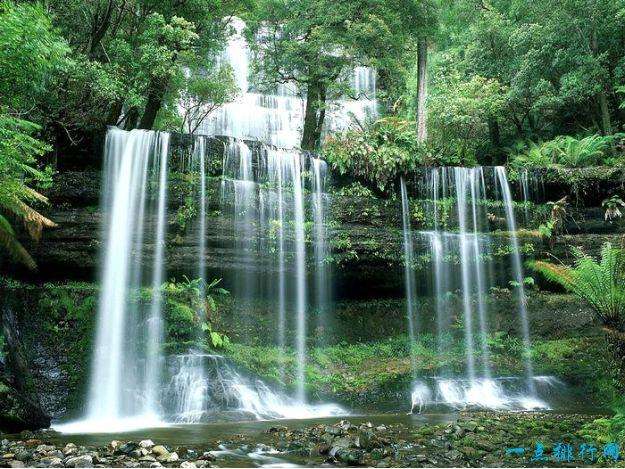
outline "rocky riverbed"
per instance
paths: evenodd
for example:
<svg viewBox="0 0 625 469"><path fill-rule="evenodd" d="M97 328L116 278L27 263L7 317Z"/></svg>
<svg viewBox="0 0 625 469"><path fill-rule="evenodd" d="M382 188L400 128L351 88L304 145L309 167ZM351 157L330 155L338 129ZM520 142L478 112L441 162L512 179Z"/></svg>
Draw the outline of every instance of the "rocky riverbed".
<svg viewBox="0 0 625 469"><path fill-rule="evenodd" d="M84 445L71 442L71 436L61 436L54 431L24 432L18 435L5 435L0 443L0 467L248 467L289 464L315 466L324 465L390 467L464 467L581 466L604 466L625 465L614 451L616 442L593 441L593 433L585 426L599 417L589 415L541 413L461 413L455 422L440 424L375 424L375 418L357 425L343 419L332 423L300 426L276 424L256 434L238 434L234 423L231 435L216 437L207 432L204 444L184 446L148 439L133 441L111 439L107 445Z"/></svg>

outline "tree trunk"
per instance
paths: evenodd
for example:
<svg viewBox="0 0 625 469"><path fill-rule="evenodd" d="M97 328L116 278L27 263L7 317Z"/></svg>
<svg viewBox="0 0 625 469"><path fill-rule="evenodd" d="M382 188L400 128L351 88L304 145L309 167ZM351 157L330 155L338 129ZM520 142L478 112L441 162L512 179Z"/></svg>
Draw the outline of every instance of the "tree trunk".
<svg viewBox="0 0 625 469"><path fill-rule="evenodd" d="M95 60L98 58L99 52L103 48L101 43L109 28L114 4L114 0L108 0L108 2L104 14L100 18L99 11L99 6L98 8L98 12L92 19L92 28L88 55L90 59Z"/></svg>
<svg viewBox="0 0 625 469"><path fill-rule="evenodd" d="M597 99L599 107L601 125L601 129L604 134L611 134L612 130L610 112L607 95L604 83L600 83L601 88L597 95ZM595 56L599 55L599 49L596 31L593 29L591 32L590 46L593 54Z"/></svg>
<svg viewBox="0 0 625 469"><path fill-rule="evenodd" d="M492 163L496 165L503 163L502 159L501 144L500 126L497 120L493 118L489 118L488 121L489 134L492 148Z"/></svg>
<svg viewBox="0 0 625 469"><path fill-rule="evenodd" d="M153 78L150 83L146 105L138 127L141 129L151 130L153 126L158 113L161 107L167 85L165 80L158 81L160 80Z"/></svg>
<svg viewBox="0 0 625 469"><path fill-rule="evenodd" d="M598 93L598 98L601 120L602 131L606 136L612 133L611 119L610 114L610 110L606 93L603 89Z"/></svg>
<svg viewBox="0 0 625 469"><path fill-rule="evenodd" d="M123 106L123 102L120 100L112 102L110 111L106 121L106 125L116 126L120 124L120 116L122 112Z"/></svg>
<svg viewBox="0 0 625 469"><path fill-rule="evenodd" d="M135 107L131 107L126 113L123 120L124 122L124 130L130 130L136 128L139 117L139 110Z"/></svg>
<svg viewBox="0 0 625 469"><path fill-rule="evenodd" d="M427 140L427 111L426 107L427 103L427 48L428 46L426 37L418 40L417 65L418 82L417 97L417 141L421 143Z"/></svg>
<svg viewBox="0 0 625 469"><path fill-rule="evenodd" d="M321 132L325 116L325 105L326 93L325 86L321 81L313 80L308 84L304 124L301 146L303 150L313 151L317 149L320 142Z"/></svg>

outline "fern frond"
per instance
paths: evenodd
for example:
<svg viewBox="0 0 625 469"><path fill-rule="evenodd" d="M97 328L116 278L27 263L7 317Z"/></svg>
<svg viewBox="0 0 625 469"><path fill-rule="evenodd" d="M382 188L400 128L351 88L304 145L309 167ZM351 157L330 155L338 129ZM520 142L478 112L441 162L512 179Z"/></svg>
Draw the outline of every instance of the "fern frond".
<svg viewBox="0 0 625 469"><path fill-rule="evenodd" d="M606 243L601 250L601 260L597 261L578 249L573 250L574 266L570 267L539 261L530 264L533 269L541 273L549 280L556 282L588 303L603 322L608 324L621 323L625 322L625 253L623 249L613 248L610 243Z"/></svg>
<svg viewBox="0 0 625 469"><path fill-rule="evenodd" d="M15 236L15 233L6 219L0 214L0 245L4 247L9 254L15 261L23 264L31 270L35 270L37 267L35 261L26 250L19 242Z"/></svg>

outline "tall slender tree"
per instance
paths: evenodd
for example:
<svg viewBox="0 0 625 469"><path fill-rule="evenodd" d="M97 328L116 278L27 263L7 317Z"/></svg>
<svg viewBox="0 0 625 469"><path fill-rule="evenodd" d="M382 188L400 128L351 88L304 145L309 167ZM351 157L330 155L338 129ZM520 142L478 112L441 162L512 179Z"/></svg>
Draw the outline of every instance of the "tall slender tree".
<svg viewBox="0 0 625 469"><path fill-rule="evenodd" d="M341 95L350 95L346 74L357 65L373 66L402 57L406 46L412 42L420 28L430 20L424 7L425 2L420 0L381 1L351 0L336 2L329 0L262 0L249 22L248 33L256 55L256 64L263 78L261 85L274 86L278 83L297 83L306 97L306 105L301 148L312 151L319 146L328 100Z"/></svg>

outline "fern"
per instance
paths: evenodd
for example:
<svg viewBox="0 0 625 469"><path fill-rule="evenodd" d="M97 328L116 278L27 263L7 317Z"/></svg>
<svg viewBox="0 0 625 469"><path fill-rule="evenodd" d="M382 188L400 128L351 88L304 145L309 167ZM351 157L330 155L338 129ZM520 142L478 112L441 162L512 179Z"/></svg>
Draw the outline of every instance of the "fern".
<svg viewBox="0 0 625 469"><path fill-rule="evenodd" d="M621 248L614 248L609 242L602 247L600 260L596 260L578 249L573 250L575 261L572 267L541 261L537 261L530 264L534 270L541 273L549 280L556 282L588 303L603 323L608 326L617 327L619 331L625 319L625 251Z"/></svg>
<svg viewBox="0 0 625 469"><path fill-rule="evenodd" d="M33 123L10 116L0 109L0 243L0 247L4 248L15 261L22 263L31 269L35 269L36 265L33 259L19 242L14 230L9 222L8 217L22 221L30 237L39 240L43 228L56 226L53 222L30 206L39 203L47 204L47 199L28 185L33 183L40 184L49 182L49 174L45 171L41 171L35 167L37 157L42 155L50 148L30 135L40 128Z"/></svg>

